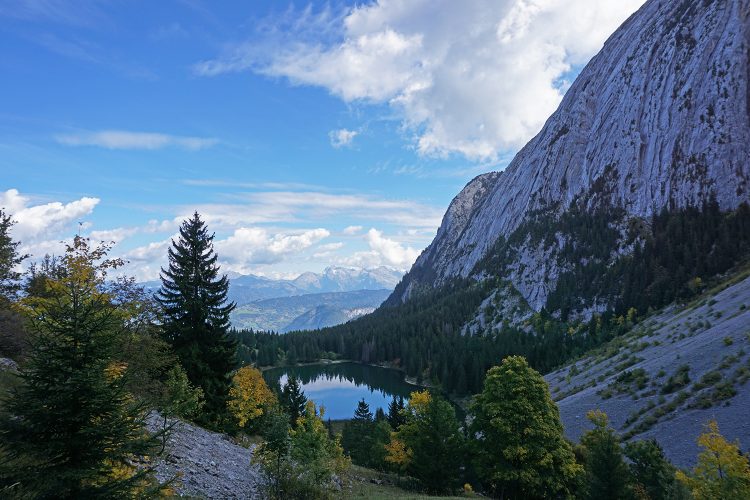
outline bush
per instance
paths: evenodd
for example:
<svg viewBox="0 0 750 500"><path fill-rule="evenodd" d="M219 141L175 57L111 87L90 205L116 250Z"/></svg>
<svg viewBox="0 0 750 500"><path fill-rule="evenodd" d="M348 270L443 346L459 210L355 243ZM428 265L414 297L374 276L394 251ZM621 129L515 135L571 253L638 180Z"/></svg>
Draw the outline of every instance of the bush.
<svg viewBox="0 0 750 500"><path fill-rule="evenodd" d="M661 394L670 394L688 385L690 381L689 372L689 365L681 365L676 371L667 381L661 390Z"/></svg>

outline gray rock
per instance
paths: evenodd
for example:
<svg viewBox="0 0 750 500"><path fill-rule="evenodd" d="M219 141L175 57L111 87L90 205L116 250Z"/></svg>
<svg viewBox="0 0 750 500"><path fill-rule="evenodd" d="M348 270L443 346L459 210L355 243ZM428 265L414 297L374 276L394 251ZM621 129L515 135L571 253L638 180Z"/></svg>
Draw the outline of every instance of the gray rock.
<svg viewBox="0 0 750 500"><path fill-rule="evenodd" d="M234 443L225 435L209 431L194 425L180 421L174 421L174 426L170 434L164 455L157 460L156 467L157 480L165 481L176 477L175 488L179 495L184 496L215 499L250 499L261 498L260 484L261 478L258 467L251 464L253 448L245 448ZM156 413L149 415L148 426L150 431L155 432L161 429L162 418Z"/></svg>

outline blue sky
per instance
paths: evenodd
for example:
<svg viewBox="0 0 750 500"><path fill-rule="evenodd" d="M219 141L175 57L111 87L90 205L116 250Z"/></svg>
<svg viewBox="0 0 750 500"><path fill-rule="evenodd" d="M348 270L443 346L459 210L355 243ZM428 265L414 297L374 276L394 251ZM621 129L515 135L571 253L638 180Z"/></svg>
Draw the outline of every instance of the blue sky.
<svg viewBox="0 0 750 500"><path fill-rule="evenodd" d="M181 218L198 209L217 233L217 247L225 269L284 277L330 265L409 267L418 253L429 243L450 200L475 174L504 167L515 151L539 129L579 70L610 34L642 1L488 2L388 2L311 4L290 2L126 2L37 0L0 2L0 203L19 220L14 234L35 257L60 250L59 240L73 236L80 222L90 237L117 241L114 252L130 260L129 272L144 280L155 277Z"/></svg>

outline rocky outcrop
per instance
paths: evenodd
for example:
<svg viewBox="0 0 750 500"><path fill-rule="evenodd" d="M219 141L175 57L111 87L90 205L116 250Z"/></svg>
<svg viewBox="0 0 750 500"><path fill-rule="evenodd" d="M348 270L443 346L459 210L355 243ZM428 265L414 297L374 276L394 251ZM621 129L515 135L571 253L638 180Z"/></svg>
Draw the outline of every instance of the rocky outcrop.
<svg viewBox="0 0 750 500"><path fill-rule="evenodd" d="M261 478L258 468L251 464L252 448L245 448L234 443L225 435L209 431L182 421L175 421L169 436L165 452L158 460L155 466L157 479L162 482L175 478L173 486L180 496L216 499L247 499L262 498L259 486ZM161 429L162 419L158 414L151 414L148 420L149 431L155 432Z"/></svg>
<svg viewBox="0 0 750 500"><path fill-rule="evenodd" d="M612 35L598 55L583 69L558 108L541 130L517 155L503 172L484 174L471 181L452 202L432 244L423 252L389 301L405 300L417 286L436 286L455 276L468 277L500 236L508 236L535 212L561 213L575 201L588 210L603 206L621 207L629 217L646 217L662 208L698 205L714 196L722 208L731 209L750 199L750 85L750 0L650 0ZM538 310L546 301L545 287L538 286L539 277L513 272L511 278L529 303ZM538 273L549 261L549 256L535 248L526 248L523 269ZM524 286L523 281L533 281L532 286Z"/></svg>

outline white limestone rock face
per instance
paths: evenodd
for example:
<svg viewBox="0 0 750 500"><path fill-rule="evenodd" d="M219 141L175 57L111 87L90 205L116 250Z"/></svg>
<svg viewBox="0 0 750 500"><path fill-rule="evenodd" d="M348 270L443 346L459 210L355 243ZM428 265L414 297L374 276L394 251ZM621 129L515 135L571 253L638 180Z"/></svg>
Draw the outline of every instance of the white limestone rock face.
<svg viewBox="0 0 750 500"><path fill-rule="evenodd" d="M646 217L666 206L696 205L715 196L722 209L732 209L749 199L750 155L750 0L650 0L615 32L581 73L568 91L557 111L550 117L539 134L522 149L503 172L485 174L473 179L452 202L432 244L424 251L389 301L405 300L417 286L436 286L455 276L470 276L476 265L501 235L508 236L535 210L563 212L577 196L588 209L608 205L624 208L627 217ZM546 253L528 247L517 264L512 277L514 284L536 310L543 306L552 281L538 284L540 269L556 273Z"/></svg>

